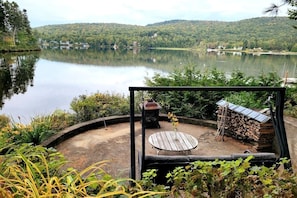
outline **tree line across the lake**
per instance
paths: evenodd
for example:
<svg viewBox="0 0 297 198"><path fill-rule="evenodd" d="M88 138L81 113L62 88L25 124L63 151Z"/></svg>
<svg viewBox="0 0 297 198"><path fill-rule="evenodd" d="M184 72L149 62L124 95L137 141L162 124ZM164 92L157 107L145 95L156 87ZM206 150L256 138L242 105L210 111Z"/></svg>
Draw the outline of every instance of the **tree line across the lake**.
<svg viewBox="0 0 297 198"><path fill-rule="evenodd" d="M285 17L260 17L233 22L211 21L199 21L175 20L143 26L108 23L81 23L57 25L50 25L39 27L34 29L37 37L41 39L44 45L57 45L60 41L64 45L73 45L81 43L86 43L95 48L140 48L156 48L160 47L173 48L187 48L205 50L206 48L213 49L237 49L244 50L248 49L265 50L280 50L297 52L297 38L295 37L296 31L293 27L295 22Z"/></svg>

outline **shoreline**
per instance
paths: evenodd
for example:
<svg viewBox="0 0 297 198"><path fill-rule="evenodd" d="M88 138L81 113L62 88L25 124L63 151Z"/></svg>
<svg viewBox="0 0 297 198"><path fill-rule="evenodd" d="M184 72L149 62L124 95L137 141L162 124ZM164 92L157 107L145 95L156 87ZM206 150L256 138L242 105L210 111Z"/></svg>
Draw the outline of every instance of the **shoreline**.
<svg viewBox="0 0 297 198"><path fill-rule="evenodd" d="M2 49L1 48L0 53L9 53L24 52L28 52L41 51L41 49L39 48L36 48L32 49Z"/></svg>
<svg viewBox="0 0 297 198"><path fill-rule="evenodd" d="M212 52L219 52L236 53L241 53L257 55L297 55L297 52L281 51L260 51L248 49L249 50L242 50L224 49L208 49L205 51L198 48L175 48L169 47L171 48L161 47L153 47L155 48L150 48L150 50L160 50L177 51L190 51L199 52L203 51L207 53Z"/></svg>

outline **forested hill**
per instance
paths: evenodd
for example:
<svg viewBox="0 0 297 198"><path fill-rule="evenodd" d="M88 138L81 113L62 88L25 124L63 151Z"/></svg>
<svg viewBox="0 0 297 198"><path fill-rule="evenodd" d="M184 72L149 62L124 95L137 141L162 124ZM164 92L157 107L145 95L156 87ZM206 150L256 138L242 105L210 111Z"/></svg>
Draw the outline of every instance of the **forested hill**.
<svg viewBox="0 0 297 198"><path fill-rule="evenodd" d="M297 51L297 30L292 27L296 25L296 21L288 19L287 17L260 17L233 22L211 21L200 21L178 20L167 21L143 26L129 25L110 23L82 23L58 25L51 25L40 27L33 29L37 32L38 37L46 41L68 41L71 43L87 43L94 47L106 47L115 46L119 48L144 47L163 47L186 48L198 48L202 49L209 48L216 48L220 46L227 48L241 47L250 49L257 48L261 48L265 50L276 50Z"/></svg>

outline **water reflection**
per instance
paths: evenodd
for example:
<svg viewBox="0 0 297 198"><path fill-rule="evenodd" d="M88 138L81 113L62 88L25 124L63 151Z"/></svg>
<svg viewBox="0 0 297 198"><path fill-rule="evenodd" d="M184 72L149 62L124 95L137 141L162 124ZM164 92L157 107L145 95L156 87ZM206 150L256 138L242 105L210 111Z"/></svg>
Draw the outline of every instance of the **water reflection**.
<svg viewBox="0 0 297 198"><path fill-rule="evenodd" d="M271 72L275 72L282 78L286 72L292 78L296 77L297 56L287 56L265 55L258 56L242 54L222 53L201 53L186 51L146 50L140 50L136 51L130 50L123 51L115 50L97 50L93 49L83 50L64 50L55 49L51 50L44 50L39 54L15 54L11 55L7 54L0 56L1 64L0 88L1 100L0 113L10 115L14 118L23 116L27 118L42 114L47 114L57 109L69 109L69 105L72 99L82 94L107 91L128 94L128 86L143 86L145 77L152 77L154 73L166 74L175 70L184 68L186 66L192 65L201 71L210 70L214 68L227 74L229 74L235 70L239 70L245 74L251 76L257 76L261 74L267 74Z"/></svg>
<svg viewBox="0 0 297 198"><path fill-rule="evenodd" d="M2 108L6 99L10 99L14 94L26 93L28 86L33 86L33 81L35 66L35 64L38 58L38 54L34 53L35 54L24 54L20 55L12 54L8 54L0 55L0 71L1 69L0 78L0 96L1 98L0 109Z"/></svg>
<svg viewBox="0 0 297 198"><path fill-rule="evenodd" d="M287 72L289 78L295 78L297 75L297 56L283 55L258 55L239 53L199 53L191 51L177 51L155 50L143 50L135 52L132 50L123 51L115 50L101 50L89 49L87 50L44 50L41 57L48 60L80 64L87 64L105 66L143 66L168 72L171 72L177 69L183 68L184 66L193 65L201 71L208 70L215 68L228 74L236 70L238 70L250 76L258 76L262 74L267 74L271 72L277 73L280 77L284 77Z"/></svg>
<svg viewBox="0 0 297 198"><path fill-rule="evenodd" d="M108 92L110 93L129 94L128 86L143 86L144 77L152 77L156 70L147 68L143 66L126 66L122 67L85 65L70 63L64 63L55 61L51 61L40 58L36 63L34 81L34 86L28 88L27 93L15 95L10 99L5 101L5 104L1 110L0 114L4 114L18 122L20 118L22 123L28 123L34 117L43 115L47 115L58 109L69 111L71 101L76 97L83 94L92 94L98 92L103 93Z"/></svg>

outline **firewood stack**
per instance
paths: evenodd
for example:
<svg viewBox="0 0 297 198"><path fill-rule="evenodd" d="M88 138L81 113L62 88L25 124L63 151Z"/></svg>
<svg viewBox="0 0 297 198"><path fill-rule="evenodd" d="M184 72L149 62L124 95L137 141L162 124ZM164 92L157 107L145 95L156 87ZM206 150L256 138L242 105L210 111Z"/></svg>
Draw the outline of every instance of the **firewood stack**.
<svg viewBox="0 0 297 198"><path fill-rule="evenodd" d="M232 104L224 100L221 100L216 103L218 106L217 114L218 118L218 127L222 127L220 122L222 118L223 114L223 108L228 104L228 109L224 116L226 116L224 125L225 129L225 135L227 135L240 140L254 144L254 149L258 151L267 151L271 150L275 134L272 122L270 117L264 114L241 106Z"/></svg>

